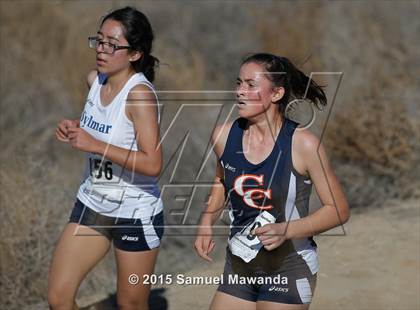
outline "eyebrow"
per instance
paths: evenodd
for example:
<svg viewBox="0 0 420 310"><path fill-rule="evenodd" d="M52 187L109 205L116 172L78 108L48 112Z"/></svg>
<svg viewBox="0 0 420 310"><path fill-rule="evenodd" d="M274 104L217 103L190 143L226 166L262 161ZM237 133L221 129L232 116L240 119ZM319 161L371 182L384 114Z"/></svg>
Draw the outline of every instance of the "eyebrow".
<svg viewBox="0 0 420 310"><path fill-rule="evenodd" d="M107 38L115 40L119 42L119 40L115 37L110 36L106 36ZM101 35L104 36L104 34L100 31L99 31L96 33Z"/></svg>
<svg viewBox="0 0 420 310"><path fill-rule="evenodd" d="M248 83L251 82L255 82L255 80L253 79L245 79L244 81ZM237 81L241 81L243 80L239 77L238 76Z"/></svg>

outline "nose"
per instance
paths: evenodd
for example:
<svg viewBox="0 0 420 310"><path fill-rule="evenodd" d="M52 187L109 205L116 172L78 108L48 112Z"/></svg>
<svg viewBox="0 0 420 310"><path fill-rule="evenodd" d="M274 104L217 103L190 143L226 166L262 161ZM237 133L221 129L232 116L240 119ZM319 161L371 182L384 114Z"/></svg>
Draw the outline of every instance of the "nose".
<svg viewBox="0 0 420 310"><path fill-rule="evenodd" d="M236 98L238 98L238 99L245 96L245 92L243 84L239 84L238 86L237 84L236 91Z"/></svg>
<svg viewBox="0 0 420 310"><path fill-rule="evenodd" d="M103 53L104 51L104 47L103 42L97 42L96 51L98 53Z"/></svg>

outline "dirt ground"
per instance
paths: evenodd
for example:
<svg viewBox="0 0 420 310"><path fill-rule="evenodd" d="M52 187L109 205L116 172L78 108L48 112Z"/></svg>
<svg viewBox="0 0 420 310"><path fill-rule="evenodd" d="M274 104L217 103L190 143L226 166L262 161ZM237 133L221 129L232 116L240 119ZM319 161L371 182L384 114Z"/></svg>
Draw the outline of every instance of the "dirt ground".
<svg viewBox="0 0 420 310"><path fill-rule="evenodd" d="M394 201L381 208L353 212L352 217L345 227L345 236L339 229L316 238L319 254L320 268L315 295L310 310L330 310L343 309L360 310L364 309L399 310L411 310L420 309L420 207L418 201L403 202ZM156 287L152 293L151 309L207 309L217 285L189 285L171 284L171 285ZM223 251L215 252L214 262L210 264L204 262L200 268L196 268L182 275L185 276L219 276L223 268ZM85 309L111 309L110 305L102 307L98 304Z"/></svg>

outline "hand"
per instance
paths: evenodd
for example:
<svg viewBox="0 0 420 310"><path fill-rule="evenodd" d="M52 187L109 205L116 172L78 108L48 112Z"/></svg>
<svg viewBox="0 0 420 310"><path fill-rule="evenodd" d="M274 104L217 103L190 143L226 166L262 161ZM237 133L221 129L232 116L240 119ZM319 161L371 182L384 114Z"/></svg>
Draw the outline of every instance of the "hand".
<svg viewBox="0 0 420 310"><path fill-rule="evenodd" d="M79 127L80 121L78 120L61 119L57 126L55 133L56 136L58 140L62 142L69 143L68 132L68 128L70 128Z"/></svg>
<svg viewBox="0 0 420 310"><path fill-rule="evenodd" d="M256 235L261 242L266 250L270 251L280 246L287 239L286 236L287 222L283 222L280 223L267 224L261 227L255 229L252 234Z"/></svg>
<svg viewBox="0 0 420 310"><path fill-rule="evenodd" d="M75 148L82 151L94 153L97 149L97 144L98 146L99 141L94 138L83 129L79 127L69 127L67 131L68 131L68 136L69 142L73 148Z"/></svg>
<svg viewBox="0 0 420 310"><path fill-rule="evenodd" d="M212 238L212 228L210 225L204 226L206 225L201 224L198 229L197 234L196 241L195 239L194 247L198 255L204 259L210 262L212 262L212 258L207 255L213 250L215 246L215 242Z"/></svg>

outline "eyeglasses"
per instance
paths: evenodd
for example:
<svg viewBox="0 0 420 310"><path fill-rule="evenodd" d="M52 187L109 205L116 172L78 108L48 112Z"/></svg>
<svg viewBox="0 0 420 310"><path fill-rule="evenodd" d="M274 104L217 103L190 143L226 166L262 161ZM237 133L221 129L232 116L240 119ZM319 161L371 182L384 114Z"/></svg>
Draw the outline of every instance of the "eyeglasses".
<svg viewBox="0 0 420 310"><path fill-rule="evenodd" d="M94 49L96 50L101 44L102 46L103 52L107 54L113 54L116 52L115 51L123 49L129 49L132 47L128 46L121 46L113 44L109 42L106 42L99 40L100 39L96 36L92 36L94 37L88 37L89 47L89 48Z"/></svg>

